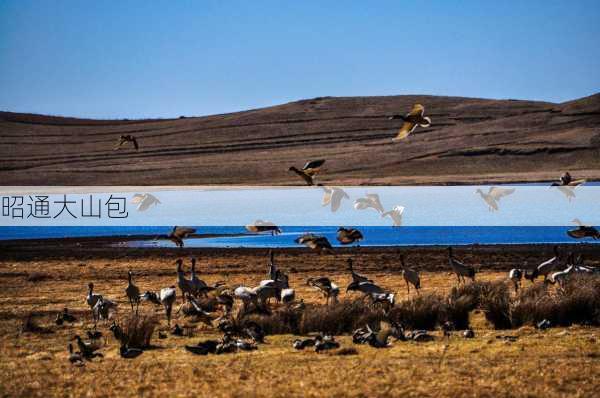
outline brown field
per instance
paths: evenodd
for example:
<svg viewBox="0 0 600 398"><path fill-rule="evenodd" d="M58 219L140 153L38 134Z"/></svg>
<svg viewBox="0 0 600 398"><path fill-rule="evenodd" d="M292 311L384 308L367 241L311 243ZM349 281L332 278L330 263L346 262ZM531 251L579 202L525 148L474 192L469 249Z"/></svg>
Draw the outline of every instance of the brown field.
<svg viewBox="0 0 600 398"><path fill-rule="evenodd" d="M66 347L70 337L92 327L85 299L87 282L93 281L98 292L119 302L118 316L131 312L124 294L127 270L133 270L136 284L143 290L155 290L175 283L174 260L181 254L195 254L199 259L201 277L210 282L224 280L230 285L241 284L256 285L266 273L265 250L147 250L83 250L64 247L56 250L55 256L42 256L40 250L14 247L5 248L0 259L0 396L150 396L377 396L593 396L599 387L597 375L600 370L600 328L577 326L539 331L530 326L501 331L492 329L480 312L471 313L471 323L477 336L472 340L464 340L457 331L448 342L435 330L436 341L427 343L395 342L391 348L378 350L364 345L354 346L349 336L337 337L344 347L356 347L358 355L317 354L311 350L296 352L291 346L293 335L272 335L256 352L219 355L196 356L184 351L183 346L205 338L220 336L213 328L198 324L192 337L153 338L155 347L132 361L119 358L118 344L102 322L99 327L108 337L103 359L96 359L82 368L71 366L67 359ZM303 283L308 276L327 275L344 287L350 277L344 270L345 259L351 254L356 260L355 268L406 300L406 288L398 270L395 250L371 248L357 254L342 250L335 256L319 256L304 250L283 250L275 256L278 266L290 273L290 282L299 297L308 302L322 301L321 297ZM457 256L479 267L481 280L500 280L506 277L506 270L525 261L536 262L549 256L550 247L516 246L512 247L473 247L458 249ZM423 292L447 293L456 281L446 268L445 251L437 248L409 248L404 251L410 264L422 270ZM30 312L37 314L38 323L53 330L50 334L20 333L21 319ZM80 318L74 325L54 326L54 314L66 306ZM600 250L591 245L572 246L586 253L589 265L600 265ZM163 312L147 304L142 306L144 312L157 314L161 320L160 329L167 329ZM495 336L508 335L520 336L515 342L507 342ZM34 273L43 280L27 281ZM175 317L175 322L186 324L184 319Z"/></svg>
<svg viewBox="0 0 600 398"><path fill-rule="evenodd" d="M0 177L4 185L163 185L243 184L248 185L296 185L304 183L294 174L287 171L291 165L300 167L309 159L327 159L318 180L324 184L347 185L382 185L525 182L555 180L568 169L575 178L598 179L600 167L600 94L562 103L414 95L374 97L326 97L303 100L271 107L227 114L162 120L92 120L0 112ZM432 120L431 127L418 129L405 140L394 145L391 141L401 124L396 120L387 120L390 115L409 112L414 103L422 103ZM127 146L117 151L112 150L122 134L131 134L137 137L140 147L138 152Z"/></svg>

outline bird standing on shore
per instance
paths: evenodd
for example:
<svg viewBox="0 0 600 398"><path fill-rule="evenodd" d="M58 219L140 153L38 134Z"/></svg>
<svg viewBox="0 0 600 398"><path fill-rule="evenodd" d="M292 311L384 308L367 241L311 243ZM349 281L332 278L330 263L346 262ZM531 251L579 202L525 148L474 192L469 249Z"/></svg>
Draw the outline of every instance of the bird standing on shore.
<svg viewBox="0 0 600 398"><path fill-rule="evenodd" d="M415 104L410 112L405 115L394 115L388 118L392 120L398 119L403 120L403 124L398 132L396 137L392 139L393 143L399 141L407 137L415 130L417 126L423 127L425 128L431 126L431 119L428 117L424 117L424 106L420 104Z"/></svg>
<svg viewBox="0 0 600 398"><path fill-rule="evenodd" d="M308 186L314 185L314 179L319 172L321 167L325 162L325 160L321 159L319 160L309 161L304 165L302 169L298 169L294 166L291 166L288 170L293 172L300 176L304 180Z"/></svg>

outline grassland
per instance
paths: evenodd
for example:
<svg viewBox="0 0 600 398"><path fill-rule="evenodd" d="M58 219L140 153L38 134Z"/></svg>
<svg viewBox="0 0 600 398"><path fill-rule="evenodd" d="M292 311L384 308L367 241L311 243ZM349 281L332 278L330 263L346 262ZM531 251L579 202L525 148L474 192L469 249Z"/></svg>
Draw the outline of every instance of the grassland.
<svg viewBox="0 0 600 398"><path fill-rule="evenodd" d="M135 273L135 283L143 290L155 290L175 283L174 260L179 253L172 251L163 254L113 251L98 253L72 251L70 255L42 256L32 250L19 256L4 252L0 259L0 395L5 396L326 396L544 396L594 396L600 384L596 379L600 366L599 327L575 326L539 331L529 325L510 330L494 330L479 311L471 314L471 323L477 336L472 340L463 339L457 331L448 341L436 330L436 340L428 343L394 342L392 348L384 349L353 345L350 336L338 336L343 347L356 347L357 355L317 354L312 351L296 352L291 346L293 335L272 335L254 352L222 355L196 356L185 351L182 347L202 339L221 336L213 329L198 323L192 336L153 339L154 348L133 360L120 359L117 342L101 323L100 328L108 338L102 352L105 356L78 368L68 363L66 347L70 338L92 327L85 299L87 282L94 281L98 292L119 302L119 316L130 312L124 293L127 270ZM265 277L266 261L263 251L221 251L199 250L191 253L199 257L201 276L209 282L224 280L230 285L242 284L253 285ZM320 257L302 250L291 250L276 256L278 266L290 273L290 283L306 303L321 302L323 298L303 283L308 276L327 275L344 287L351 277L343 270L347 253ZM549 255L548 247L512 250L476 248L460 251L456 254L481 268L477 279L492 281L506 279L505 270L523 261L537 261ZM407 298L406 287L399 272L393 252L373 249L356 256L355 268L398 294L400 301ZM446 269L442 250L412 249L406 257L412 265L422 270L423 293L447 293L456 282ZM53 333L20 333L22 319L32 311L39 324L50 329ZM53 322L55 314L66 306L80 319L73 325L56 326ZM159 331L168 329L162 311L148 304L141 307L144 312L157 314L161 321ZM596 249L588 249L589 264L597 265L599 257ZM506 335L519 336L514 342L497 337ZM186 325L184 318L176 318L175 322Z"/></svg>

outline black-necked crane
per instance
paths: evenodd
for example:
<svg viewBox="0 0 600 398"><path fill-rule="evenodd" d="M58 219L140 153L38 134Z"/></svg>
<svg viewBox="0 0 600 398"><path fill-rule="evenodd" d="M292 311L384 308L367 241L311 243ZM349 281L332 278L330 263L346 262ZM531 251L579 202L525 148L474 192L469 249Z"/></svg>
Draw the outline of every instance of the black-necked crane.
<svg viewBox="0 0 600 398"><path fill-rule="evenodd" d="M132 278L133 274L130 270L128 273L128 284L125 290L126 296L128 297L131 307L133 313L134 309L135 304L135 312L137 315L140 301L140 290L133 282Z"/></svg>
<svg viewBox="0 0 600 398"><path fill-rule="evenodd" d="M573 179L569 172L567 170L560 178L558 182L554 182L550 185L553 186L578 186L583 184L587 181L585 179L573 180Z"/></svg>
<svg viewBox="0 0 600 398"><path fill-rule="evenodd" d="M130 347L126 344L122 344L119 351L121 357L127 359L131 359L135 358L139 356L143 353L143 350L136 348Z"/></svg>
<svg viewBox="0 0 600 398"><path fill-rule="evenodd" d="M320 291L326 300L326 304L336 304L340 289L337 284L334 283L330 278L326 277L318 277L316 278L309 278L307 281L307 285L312 287Z"/></svg>
<svg viewBox="0 0 600 398"><path fill-rule="evenodd" d="M310 234L305 234L294 240L298 244L302 244L306 246L320 254L333 254L333 248L329 241L326 237L312 234L308 233Z"/></svg>
<svg viewBox="0 0 600 398"><path fill-rule="evenodd" d="M379 294L388 293L384 289L372 282L361 282L353 281L346 287L346 292L351 291L357 291L363 293L369 297L374 294Z"/></svg>
<svg viewBox="0 0 600 398"><path fill-rule="evenodd" d="M95 353L100 347L96 344L84 342L80 336L76 335L73 339L77 341L78 348L81 355L84 359L89 360L93 359L95 357L103 357L102 353Z"/></svg>
<svg viewBox="0 0 600 398"><path fill-rule="evenodd" d="M316 352L320 352L333 349L336 349L340 347L339 343L335 341L333 336L326 336L324 337L320 335L318 335L315 339L315 350Z"/></svg>
<svg viewBox="0 0 600 398"><path fill-rule="evenodd" d="M403 206L398 205L394 207L393 206L392 210L385 212L381 214L381 218L389 217L392 221L392 223L394 227L398 227L402 226L402 220L405 209L405 207Z"/></svg>
<svg viewBox="0 0 600 398"><path fill-rule="evenodd" d="M139 194L135 193L132 198L131 203L137 204L136 210L142 212L147 210L151 207L156 205L161 204L160 200L155 196L149 193Z"/></svg>
<svg viewBox="0 0 600 398"><path fill-rule="evenodd" d="M343 245L347 245L352 244L356 242L359 242L364 239L363 234L357 229L353 228L349 228L339 227L337 231L337 235L336 237L339 242Z"/></svg>
<svg viewBox="0 0 600 398"><path fill-rule="evenodd" d="M139 147L138 142L135 136L131 135L121 135L118 142L113 149L113 150L117 150L121 148L124 144L129 143L133 144L134 147L136 151L140 148Z"/></svg>
<svg viewBox="0 0 600 398"><path fill-rule="evenodd" d="M83 358L80 352L74 352L73 347L73 346L70 342L68 345L69 357L69 359L70 363L76 366L84 366Z"/></svg>
<svg viewBox="0 0 600 398"><path fill-rule="evenodd" d="M429 127L431 124L431 119L428 117L424 117L424 113L425 109L423 105L419 104L414 104L410 112L405 115L394 115L388 118L390 120L399 119L403 121L403 123L398 132L395 138L392 139L393 143L399 141L407 137L415 130L417 126L424 127Z"/></svg>
<svg viewBox="0 0 600 398"><path fill-rule="evenodd" d="M88 285L88 293L86 297L86 301L92 313L94 322L98 321L95 319L94 308L100 298L102 298L102 295L97 294L93 292L94 288L94 284L90 282Z"/></svg>
<svg viewBox="0 0 600 398"><path fill-rule="evenodd" d="M553 250L554 256L548 260L544 261L544 262L537 266L536 272L536 276L544 276L544 281L547 281L549 275L560 267L560 257L558 249L558 246L554 245Z"/></svg>
<svg viewBox="0 0 600 398"><path fill-rule="evenodd" d="M188 294L193 295L195 290L193 285L191 281L185 277L185 273L183 269L183 259L176 259L177 269L177 284L182 294L183 303L185 300L185 295Z"/></svg>
<svg viewBox="0 0 600 398"><path fill-rule="evenodd" d="M174 226L171 232L169 233L168 238L173 242L179 247L182 248L184 245L184 239L195 233L196 233L196 229L189 227L184 227Z"/></svg>
<svg viewBox="0 0 600 398"><path fill-rule="evenodd" d="M348 257L347 262L347 268L350 272L352 277L353 282L374 282L365 276L357 273L356 273L353 268L353 259Z"/></svg>
<svg viewBox="0 0 600 398"><path fill-rule="evenodd" d="M299 350L303 350L308 347L314 347L315 343L315 339L308 338L306 339L296 339L294 340L292 345L294 349Z"/></svg>
<svg viewBox="0 0 600 398"><path fill-rule="evenodd" d="M371 208L381 214L384 213L384 209L382 205L378 194L366 194L364 197L356 199L354 203L354 209L359 210L363 210Z"/></svg>
<svg viewBox="0 0 600 398"><path fill-rule="evenodd" d="M105 298L101 296L96 303L93 309L94 318L96 322L98 319L108 320L111 316L112 312L116 311L117 307L117 303L111 300Z"/></svg>
<svg viewBox="0 0 600 398"><path fill-rule="evenodd" d="M521 287L521 282L523 275L523 271L520 269L514 268L509 271L509 279L513 284L515 289L515 293L517 293L519 288Z"/></svg>
<svg viewBox="0 0 600 398"><path fill-rule="evenodd" d="M499 201L504 197L512 194L515 192L515 188L490 187L487 193L483 192L481 189L477 189L475 193L478 193L488 206L489 211L499 211Z"/></svg>
<svg viewBox="0 0 600 398"><path fill-rule="evenodd" d="M336 212L340 207L343 199L349 199L348 194L342 189L338 187L323 186L322 184L316 184L324 191L321 204L323 207L330 206L331 212Z"/></svg>
<svg viewBox="0 0 600 398"><path fill-rule="evenodd" d="M191 263L191 276L189 282L191 285L193 295L206 294L208 287L206 282L197 277L196 270L196 258L192 256Z"/></svg>
<svg viewBox="0 0 600 398"><path fill-rule="evenodd" d="M465 280L465 277L471 278L474 282L476 272L474 267L470 265L467 265L461 262L454 257L452 247L448 247L448 254L449 264L452 269L456 275L459 283L462 281L464 284Z"/></svg>
<svg viewBox="0 0 600 398"><path fill-rule="evenodd" d="M321 167L326 161L322 159L317 160L309 161L301 168L303 169L299 169L294 166L290 166L289 170L295 173L301 177L305 181L308 186L314 185L314 179L319 172Z"/></svg>
<svg viewBox="0 0 600 398"><path fill-rule="evenodd" d="M584 238L589 237L593 238L595 240L600 239L600 232L596 228L592 226L586 225L577 218L575 218L572 222L578 225L578 227L567 231L567 234L571 237L575 239L580 239Z"/></svg>
<svg viewBox="0 0 600 398"><path fill-rule="evenodd" d="M407 292L410 296L410 285L412 284L416 290L418 295L421 286L420 281L420 277L419 272L415 270L406 266L405 261L404 255L400 255L401 266L402 270L402 275L407 287Z"/></svg>

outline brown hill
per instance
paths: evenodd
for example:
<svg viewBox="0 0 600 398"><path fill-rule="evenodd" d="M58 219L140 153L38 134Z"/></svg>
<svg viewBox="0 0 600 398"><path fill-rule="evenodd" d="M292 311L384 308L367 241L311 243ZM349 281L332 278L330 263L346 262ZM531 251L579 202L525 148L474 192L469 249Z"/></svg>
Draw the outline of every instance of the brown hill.
<svg viewBox="0 0 600 398"><path fill-rule="evenodd" d="M287 171L290 165L301 166L307 159L328 159L319 181L338 185L375 184L429 184L552 180L568 169L577 178L600 179L600 93L593 96L560 104L533 101L495 100L432 96L332 97L310 99L267 108L214 116L156 120L92 120L0 112L0 180L3 185L164 185L187 184L301 184L300 178ZM418 130L399 144L390 142L402 121L386 119L390 114L407 112L415 102L423 103L434 124L429 128ZM141 144L138 152L129 148L112 151L121 134L134 134Z"/></svg>

